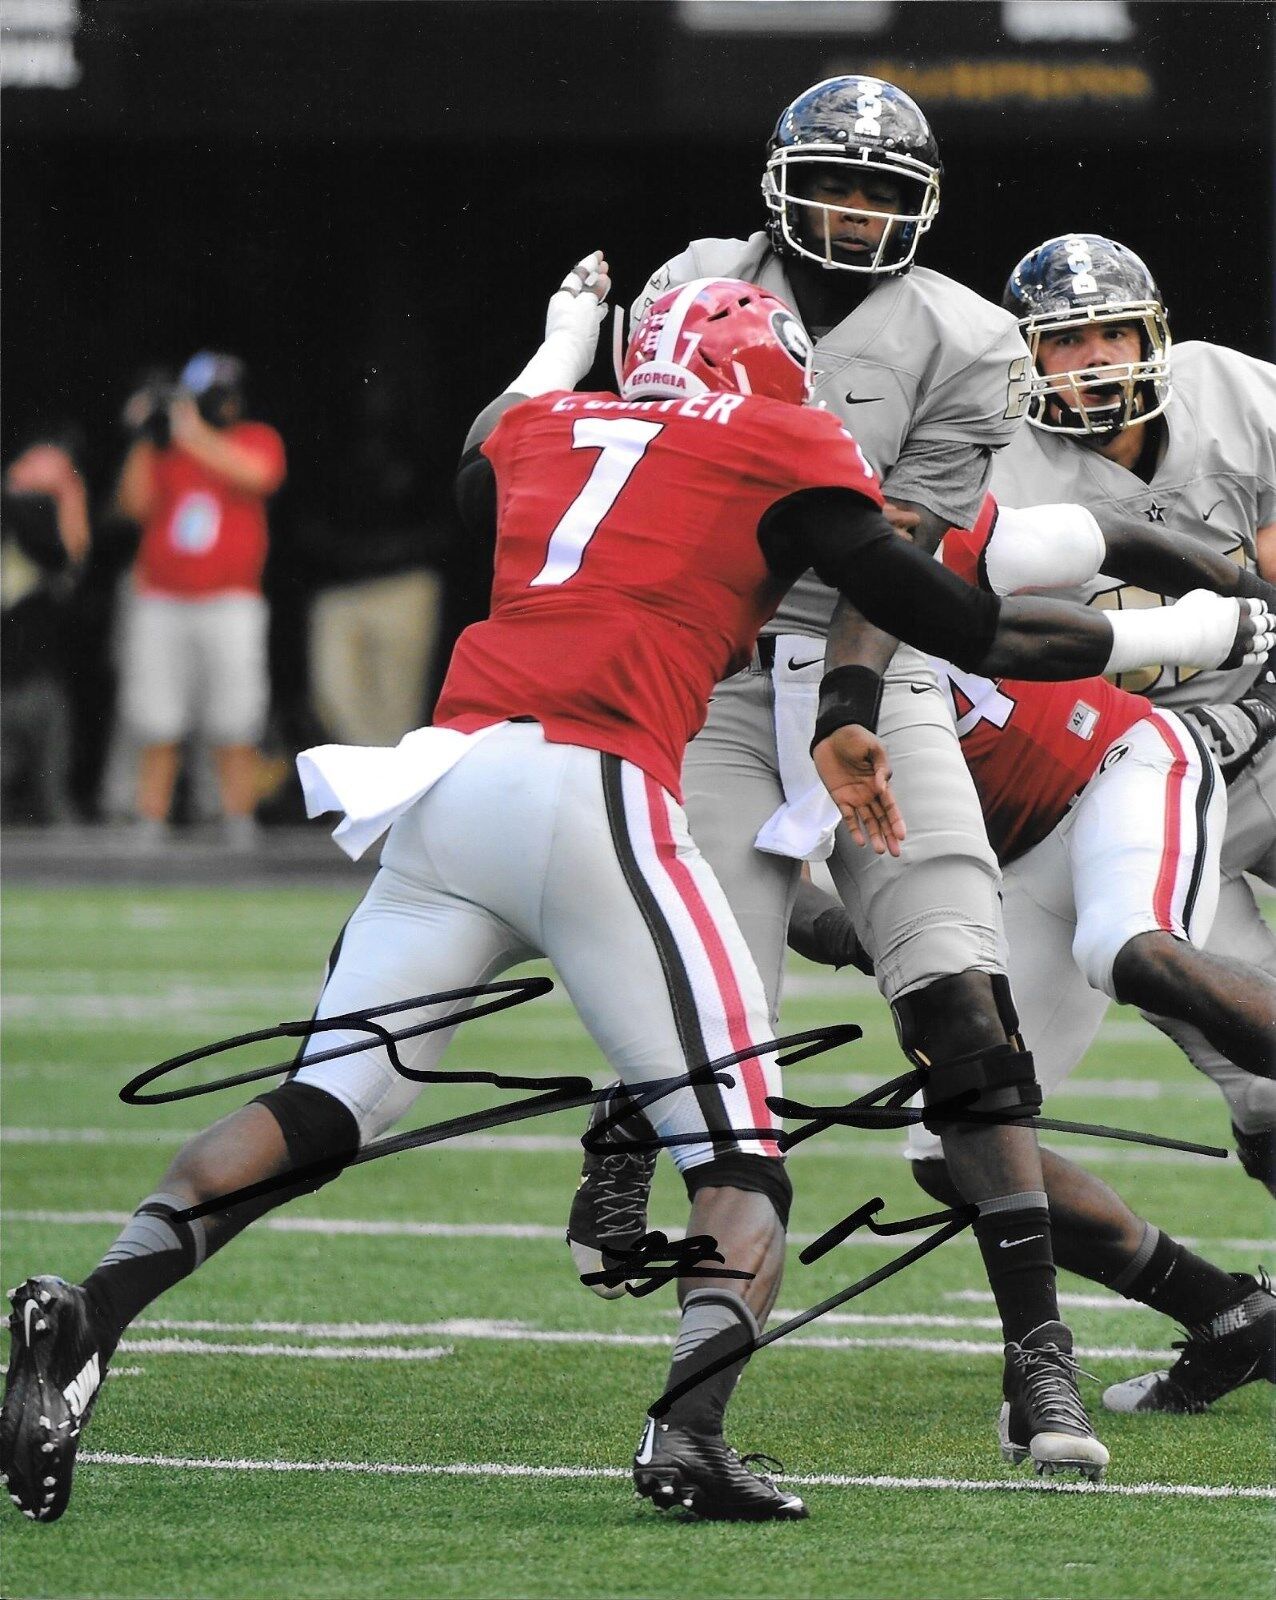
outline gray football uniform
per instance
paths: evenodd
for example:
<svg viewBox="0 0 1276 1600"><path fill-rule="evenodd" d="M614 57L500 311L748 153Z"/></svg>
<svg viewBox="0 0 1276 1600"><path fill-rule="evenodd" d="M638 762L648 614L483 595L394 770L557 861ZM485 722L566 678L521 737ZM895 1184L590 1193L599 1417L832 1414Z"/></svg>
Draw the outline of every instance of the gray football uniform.
<svg viewBox="0 0 1276 1600"><path fill-rule="evenodd" d="M1203 541L1250 569L1256 565L1256 530L1276 522L1276 366L1203 341L1174 345L1171 356L1171 400L1164 414L1167 446L1150 483L1071 438L1025 427L994 463L991 489L998 500L1009 506L1070 502L1086 505L1104 529L1154 526ZM1223 891L1207 950L1256 963L1276 976L1276 937L1263 921L1244 875L1247 871L1276 886L1276 746L1271 746L1229 789L1229 818L1222 859ZM1276 1085L1249 1076L1218 1055L1194 1028L1164 1019L1152 1019L1182 1047L1196 1066L1219 1083L1238 1126L1250 1133L1276 1126ZM1233 701L1251 686L1259 668L1246 666L1226 672L1164 667L1120 675L1120 685L1171 706ZM1073 597L1103 607L1144 607L1168 603L1166 598L1101 575ZM1046 941L1024 938L1013 954L1012 971L1045 959ZM1051 989L1024 970L1015 992L1023 996ZM1014 866L1006 880L1024 869Z"/></svg>
<svg viewBox="0 0 1276 1600"><path fill-rule="evenodd" d="M902 276L883 278L844 320L815 340L816 398L843 419L891 496L919 503L961 525L974 519L986 488L990 459L1018 429L1027 352L1011 316L939 273L918 267ZM917 651L901 646L888 674L879 728L892 760L894 789L910 831L904 857L874 856L840 830L830 870L876 968L879 985L889 1000L964 969L1004 972L1005 956L997 897L999 874L948 712L930 667ZM749 668L718 686L705 727L688 748L683 771L685 802L694 837L722 883L762 976L774 1014L778 1007L788 919L798 875L798 863L756 850L754 836L784 799L776 743L774 692L769 659L776 637L798 635L822 642L837 597L808 573L787 596ZM755 282L795 305L782 261L760 231L747 239L698 240L654 274L633 307L635 318L664 290L694 278L728 276Z"/></svg>

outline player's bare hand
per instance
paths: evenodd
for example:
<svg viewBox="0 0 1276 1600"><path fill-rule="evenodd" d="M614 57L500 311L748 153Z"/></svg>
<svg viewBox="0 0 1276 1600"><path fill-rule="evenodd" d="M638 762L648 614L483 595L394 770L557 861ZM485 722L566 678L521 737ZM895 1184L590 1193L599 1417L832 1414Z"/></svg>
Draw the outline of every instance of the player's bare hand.
<svg viewBox="0 0 1276 1600"><path fill-rule="evenodd" d="M861 847L869 844L875 853L899 856L906 836L905 824L889 784L891 773L887 751L875 734L858 725L844 725L814 747L813 758L817 773L837 805L855 843Z"/></svg>
<svg viewBox="0 0 1276 1600"><path fill-rule="evenodd" d="M896 532L911 540L913 530L918 526L921 520L920 513L893 504L888 501L883 504L883 514Z"/></svg>

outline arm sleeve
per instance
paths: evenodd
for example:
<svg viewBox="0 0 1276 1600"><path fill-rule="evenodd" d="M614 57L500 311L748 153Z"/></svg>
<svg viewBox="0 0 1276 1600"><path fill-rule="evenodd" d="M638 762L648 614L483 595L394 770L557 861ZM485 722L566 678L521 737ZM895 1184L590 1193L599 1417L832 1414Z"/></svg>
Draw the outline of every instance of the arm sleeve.
<svg viewBox="0 0 1276 1600"><path fill-rule="evenodd" d="M464 527L469 534L492 543L495 539L497 516L497 501L495 473L491 463L483 454L479 445L474 445L465 451L460 462L455 482L455 501Z"/></svg>
<svg viewBox="0 0 1276 1600"><path fill-rule="evenodd" d="M814 489L789 496L768 511L759 528L759 542L770 566L782 575L811 566L823 582L844 594L864 616L880 630L968 670L979 666L991 647L1000 614L1000 600L964 582L899 535L867 498L843 489Z"/></svg>

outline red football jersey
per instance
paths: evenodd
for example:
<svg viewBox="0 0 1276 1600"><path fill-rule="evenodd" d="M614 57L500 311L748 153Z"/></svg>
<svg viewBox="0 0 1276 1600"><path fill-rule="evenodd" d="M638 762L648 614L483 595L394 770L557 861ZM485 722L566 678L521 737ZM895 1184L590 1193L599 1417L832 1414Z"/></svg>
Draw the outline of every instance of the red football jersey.
<svg viewBox="0 0 1276 1600"><path fill-rule="evenodd" d="M259 592L267 545L267 523L263 497L234 488L178 446L159 452L155 464L157 505L144 530L136 567L137 584L143 592L194 599L225 591ZM284 443L276 431L263 423L242 422L229 429L229 438L264 459L281 483L285 473Z"/></svg>
<svg viewBox="0 0 1276 1600"><path fill-rule="evenodd" d="M759 396L712 394L688 400L623 401L604 393L559 392L524 402L505 412L482 448L496 472L498 532L490 617L461 634L436 710L435 724L469 731L520 715L539 721L549 739L609 752L635 763L678 798L684 746L702 725L715 682L745 664L760 627L772 615L787 585L769 569L756 538L759 521L774 503L804 488L845 487L881 505L879 485L853 440L833 414Z"/></svg>
<svg viewBox="0 0 1276 1600"><path fill-rule="evenodd" d="M961 747L978 792L991 843L1001 863L1015 859L1046 837L1063 817L1073 797L1095 773L1109 744L1149 712L1148 701L1115 687L1102 677L1056 682L979 678L937 661L941 676L946 673ZM974 530L949 529L939 552L944 564L972 584L980 584L982 555L995 527L996 506L988 495Z"/></svg>

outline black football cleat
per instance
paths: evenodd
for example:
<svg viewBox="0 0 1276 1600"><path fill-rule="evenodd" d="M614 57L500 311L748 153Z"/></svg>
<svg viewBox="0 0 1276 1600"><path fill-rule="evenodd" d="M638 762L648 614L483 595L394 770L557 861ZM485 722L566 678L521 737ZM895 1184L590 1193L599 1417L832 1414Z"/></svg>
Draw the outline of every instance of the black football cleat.
<svg viewBox="0 0 1276 1600"><path fill-rule="evenodd" d="M650 1416L632 1466L636 1492L662 1510L681 1508L704 1520L760 1521L805 1519L809 1513L802 1499L777 1487L772 1478L750 1469L750 1462L766 1463L783 1473L781 1464L766 1456L755 1454L740 1457L720 1435L701 1434L670 1426Z"/></svg>
<svg viewBox="0 0 1276 1600"><path fill-rule="evenodd" d="M1188 1337L1172 1346L1181 1352L1172 1369L1150 1373L1109 1386L1103 1393L1103 1405L1110 1411L1127 1414L1146 1413L1196 1414L1207 1410L1214 1402L1243 1385L1263 1379L1276 1384L1276 1300L1267 1275L1260 1270L1258 1277L1233 1273L1243 1297L1205 1323L1187 1330Z"/></svg>
<svg viewBox="0 0 1276 1600"><path fill-rule="evenodd" d="M80 1435L92 1414L106 1370L84 1290L51 1275L31 1278L11 1292L9 1363L0 1422L0 1477L12 1501L26 1517L47 1523L60 1517L68 1505Z"/></svg>
<svg viewBox="0 0 1276 1600"><path fill-rule="evenodd" d="M1109 1461L1109 1452L1095 1435L1078 1392L1077 1377L1080 1370L1073 1357L1072 1332L1061 1322L1048 1322L1026 1335L1022 1342L1005 1345L1004 1400L999 1419L999 1440L1003 1459L1017 1465L1030 1458L1038 1475L1049 1476L1074 1470L1093 1482L1100 1481Z"/></svg>
<svg viewBox="0 0 1276 1600"><path fill-rule="evenodd" d="M604 1134L597 1152L586 1147L579 1184L570 1212L566 1238L580 1275L618 1268L647 1232L647 1205L658 1152L656 1146L642 1151L626 1147L636 1140L654 1140L654 1131L642 1110L631 1107L622 1120ZM593 1106L588 1127L591 1133L603 1120L628 1103L622 1084L616 1083ZM625 1281L587 1285L604 1299L616 1299L625 1293Z"/></svg>

